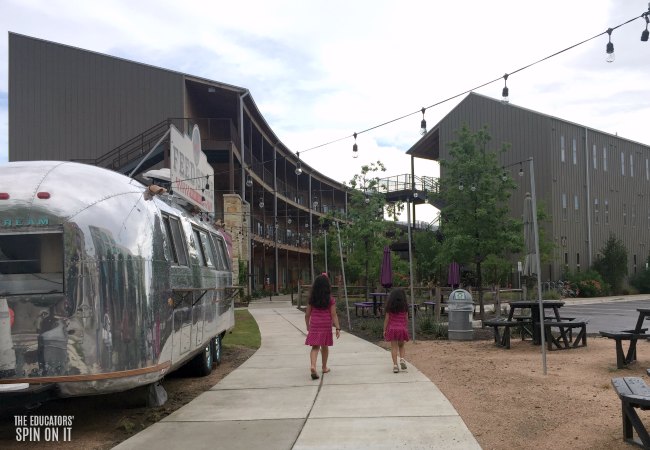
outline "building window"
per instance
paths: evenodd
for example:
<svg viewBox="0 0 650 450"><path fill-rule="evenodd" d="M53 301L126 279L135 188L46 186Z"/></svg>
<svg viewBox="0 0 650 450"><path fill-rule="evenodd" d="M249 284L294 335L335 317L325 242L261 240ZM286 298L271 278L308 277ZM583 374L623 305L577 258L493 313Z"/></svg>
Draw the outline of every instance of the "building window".
<svg viewBox="0 0 650 450"><path fill-rule="evenodd" d="M632 208L632 226L636 226L636 205L634 204Z"/></svg>
<svg viewBox="0 0 650 450"><path fill-rule="evenodd" d="M592 150L593 168L595 171L597 168L597 148L595 144L594 143Z"/></svg>
<svg viewBox="0 0 650 450"><path fill-rule="evenodd" d="M635 253L633 256L633 270L636 275L637 269L637 256Z"/></svg>
<svg viewBox="0 0 650 450"><path fill-rule="evenodd" d="M604 203L605 222L605 224L609 224L609 209L608 200L605 200Z"/></svg>
<svg viewBox="0 0 650 450"><path fill-rule="evenodd" d="M623 205L623 224L624 226L627 225L627 207L625 203Z"/></svg>
<svg viewBox="0 0 650 450"><path fill-rule="evenodd" d="M578 195L576 194L574 194L574 205L575 217L575 221L578 222L580 218L579 215L579 204Z"/></svg>
<svg viewBox="0 0 650 450"><path fill-rule="evenodd" d="M573 138L572 143L572 148L573 164L576 165L577 163L577 143L575 138Z"/></svg>
<svg viewBox="0 0 650 450"><path fill-rule="evenodd" d="M594 201L594 221L597 225L599 222L599 203L597 198L595 198Z"/></svg>
<svg viewBox="0 0 650 450"><path fill-rule="evenodd" d="M578 253L576 253L576 268L577 272L580 272L580 254Z"/></svg>
<svg viewBox="0 0 650 450"><path fill-rule="evenodd" d="M646 171L646 179L647 181L650 180L650 170L649 161L646 157L645 163Z"/></svg>
<svg viewBox="0 0 650 450"><path fill-rule="evenodd" d="M563 135L562 134L560 143L561 147L561 162L565 162L565 140Z"/></svg>
<svg viewBox="0 0 650 450"><path fill-rule="evenodd" d="M634 166L633 155L631 152L629 156L630 173L630 177L634 177Z"/></svg>
<svg viewBox="0 0 650 450"><path fill-rule="evenodd" d="M624 176L625 176L625 161L624 152L621 152L621 175Z"/></svg>
<svg viewBox="0 0 650 450"><path fill-rule="evenodd" d="M603 147L603 171L607 172L607 148L605 147Z"/></svg>
<svg viewBox="0 0 650 450"><path fill-rule="evenodd" d="M562 210L563 220L567 220L568 213L567 208L567 198L565 193L563 193L562 196Z"/></svg>
<svg viewBox="0 0 650 450"><path fill-rule="evenodd" d="M565 252L564 257L564 259L565 265L569 266L568 265L568 253Z"/></svg>

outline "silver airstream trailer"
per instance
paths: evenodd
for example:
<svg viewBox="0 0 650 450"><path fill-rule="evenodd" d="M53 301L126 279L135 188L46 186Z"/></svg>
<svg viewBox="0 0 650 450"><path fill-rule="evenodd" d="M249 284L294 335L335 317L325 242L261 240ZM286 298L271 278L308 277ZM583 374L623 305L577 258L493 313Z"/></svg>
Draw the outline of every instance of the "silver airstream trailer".
<svg viewBox="0 0 650 450"><path fill-rule="evenodd" d="M72 162L34 161L9 163L0 167L0 387L29 390L46 385L55 386L60 397L121 391L154 383L171 371L188 362L200 376L209 373L221 354L221 338L234 324L233 300L229 295L232 276L228 235L180 208L169 194L157 195L155 191L133 179L109 170Z"/></svg>

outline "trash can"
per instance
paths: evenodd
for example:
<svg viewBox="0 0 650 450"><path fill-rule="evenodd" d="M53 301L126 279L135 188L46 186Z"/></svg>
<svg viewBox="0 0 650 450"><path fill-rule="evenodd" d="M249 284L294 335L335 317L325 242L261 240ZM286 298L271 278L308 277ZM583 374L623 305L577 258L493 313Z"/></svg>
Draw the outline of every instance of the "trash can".
<svg viewBox="0 0 650 450"><path fill-rule="evenodd" d="M458 289L451 292L448 303L449 307L448 340L473 340L472 318L474 309L474 306L471 294L467 291L462 289Z"/></svg>

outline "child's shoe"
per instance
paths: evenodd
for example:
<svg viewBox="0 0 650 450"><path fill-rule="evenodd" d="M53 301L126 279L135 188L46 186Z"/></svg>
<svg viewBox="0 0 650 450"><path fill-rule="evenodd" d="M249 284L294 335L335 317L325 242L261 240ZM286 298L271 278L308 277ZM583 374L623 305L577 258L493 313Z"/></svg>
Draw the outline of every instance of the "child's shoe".
<svg viewBox="0 0 650 450"><path fill-rule="evenodd" d="M397 365L394 365L393 369L393 373L398 373L399 371L399 369Z"/></svg>
<svg viewBox="0 0 650 450"><path fill-rule="evenodd" d="M406 362L405 361L402 357L400 360L400 365L402 370L406 370L407 368Z"/></svg>

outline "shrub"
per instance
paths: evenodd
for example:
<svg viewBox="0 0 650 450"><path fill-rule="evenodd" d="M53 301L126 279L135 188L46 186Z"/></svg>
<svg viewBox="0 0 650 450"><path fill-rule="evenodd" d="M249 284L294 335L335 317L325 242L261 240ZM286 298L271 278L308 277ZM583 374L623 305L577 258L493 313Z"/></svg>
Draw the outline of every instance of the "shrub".
<svg viewBox="0 0 650 450"><path fill-rule="evenodd" d="M594 270L588 270L590 271L582 272L568 273L567 278L571 285L572 289L576 290L577 297L598 297L606 294L608 290L608 286L603 280L602 276Z"/></svg>
<svg viewBox="0 0 650 450"><path fill-rule="evenodd" d="M447 325L435 321L432 315L424 314L420 314L417 318L417 328L419 333L423 334L439 339L447 339L448 335L448 329Z"/></svg>
<svg viewBox="0 0 650 450"><path fill-rule="evenodd" d="M643 294L650 293L650 270L644 270L634 275L630 279L630 283L638 292Z"/></svg>

